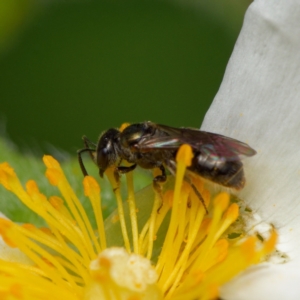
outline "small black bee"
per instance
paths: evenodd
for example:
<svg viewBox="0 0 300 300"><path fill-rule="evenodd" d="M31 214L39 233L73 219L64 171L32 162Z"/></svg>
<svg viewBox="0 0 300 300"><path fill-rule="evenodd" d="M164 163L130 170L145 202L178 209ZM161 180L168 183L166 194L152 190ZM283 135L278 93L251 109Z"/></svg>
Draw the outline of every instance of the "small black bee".
<svg viewBox="0 0 300 300"><path fill-rule="evenodd" d="M91 157L99 168L99 173L102 178L106 169L113 165L117 165L116 169L116 173L126 173L135 169L137 165L146 169L159 168L162 174L153 178L154 186L166 180L166 168L174 175L176 171L176 163L175 159L179 147L184 144L189 144L192 148L194 156L191 165L188 170L202 177L225 187L233 188L238 190L244 187L245 183L245 179L242 162L240 156L252 156L256 154L256 151L246 144L237 140L217 134L207 132L188 128L176 128L149 122L145 122L130 125L121 132L117 129L111 128L102 134L97 144L91 142L85 136L83 137L85 148L78 151L78 159L82 171L85 177L87 172L83 164L81 156L83 152L90 152ZM131 167L121 166L122 160L132 163ZM203 203L202 197L195 187L191 185Z"/></svg>

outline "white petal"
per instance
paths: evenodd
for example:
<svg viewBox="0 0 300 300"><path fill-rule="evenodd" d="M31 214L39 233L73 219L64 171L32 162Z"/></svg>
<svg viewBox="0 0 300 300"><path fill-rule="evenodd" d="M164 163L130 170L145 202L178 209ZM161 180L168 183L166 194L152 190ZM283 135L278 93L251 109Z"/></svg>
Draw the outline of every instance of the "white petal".
<svg viewBox="0 0 300 300"><path fill-rule="evenodd" d="M12 248L5 244L1 236L0 238L0 259L7 261L14 262L22 263L27 264L32 264L31 260L29 260L29 258L17 248Z"/></svg>
<svg viewBox="0 0 300 300"><path fill-rule="evenodd" d="M245 165L247 184L241 195L262 217L264 221L272 222L279 231L280 237L279 249L288 254L291 259L291 267L284 265L276 266L276 271L268 269L263 272L263 280L259 275L246 278L247 286L253 286L250 297L225 298L229 299L296 299L286 295L280 297L278 292L270 298L268 291L283 288L283 293L294 292L300 297L300 289L294 282L300 282L300 196L300 30L300 2L296 0L275 1L271 0L257 0L251 4L247 12L244 25L227 68L221 87L212 105L205 118L202 129L227 135L246 142L258 151L257 155L246 160ZM265 297L254 296L253 292L257 290L255 284L260 284L259 288L265 287ZM291 280L291 287L287 285L289 275L296 280ZM276 281L283 283L275 286ZM298 271L294 272L294 268L298 267ZM285 271L290 272L283 277Z"/></svg>
<svg viewBox="0 0 300 300"><path fill-rule="evenodd" d="M4 215L1 211L0 213L0 218L7 219L9 219L5 216L7 215Z"/></svg>
<svg viewBox="0 0 300 300"><path fill-rule="evenodd" d="M0 235L0 259L7 261L16 262L27 264L32 264L31 260L23 253L17 248L12 248L7 245L4 241L2 237ZM8 219L4 214L0 212L0 217L6 219Z"/></svg>
<svg viewBox="0 0 300 300"><path fill-rule="evenodd" d="M299 278L299 268L292 264L282 265L273 265L268 264L252 267L244 273L237 277L228 284L224 285L221 289L221 299L240 300L281 300L285 299L292 300L299 300L300 291Z"/></svg>

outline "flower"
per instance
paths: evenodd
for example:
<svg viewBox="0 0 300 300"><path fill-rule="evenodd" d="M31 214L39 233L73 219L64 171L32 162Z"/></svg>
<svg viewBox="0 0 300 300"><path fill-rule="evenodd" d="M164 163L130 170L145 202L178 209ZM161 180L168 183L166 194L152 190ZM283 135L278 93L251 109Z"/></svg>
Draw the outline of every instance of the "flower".
<svg viewBox="0 0 300 300"><path fill-rule="evenodd" d="M240 195L263 219L273 223L279 231L280 238L278 248L287 254L290 260L286 263L277 265L269 263L262 266L253 268L224 287L221 294L226 299L287 299L291 300L300 298L300 257L299 253L300 222L299 205L300 180L299 176L300 156L300 141L299 137L300 119L300 91L299 87L300 77L300 37L299 33L300 19L299 2L295 0L281 1L258 0L252 3L247 12L242 30L229 63L220 89L204 121L202 129L213 131L233 137L247 142L259 152L251 161L251 168L245 160L247 185Z"/></svg>
<svg viewBox="0 0 300 300"><path fill-rule="evenodd" d="M239 214L238 204L230 202L230 195L224 192L217 195L209 206L212 197L198 177L191 178L201 193L210 213L206 215L206 210L189 184L183 181L186 168L191 163L192 153L190 146L184 144L179 150L177 156L177 170L174 188L168 188L162 193L163 203L161 207L161 192L154 193L154 205L143 227L139 227L139 221L133 187L132 174L127 175L129 214L132 234L129 233L119 186L114 177L112 168L107 171L116 195L118 206L118 218L108 219L107 224L113 221L121 227L123 243L123 247L107 246L107 236L112 233L103 221L101 207L100 189L95 179L89 176L85 177L83 182L85 194L90 200L95 216L97 227L96 232L92 227L88 217L57 161L50 156L44 156L44 162L47 168L46 175L50 183L58 188L63 198L54 195L48 199L40 192L35 182L31 180L27 182L25 190L11 167L6 163L0 164L0 183L8 190L17 195L22 202L46 221L48 228L38 228L31 224L18 225L5 218L0 218L0 233L6 245L12 248L18 248L26 257L26 261L1 259L0 264L0 299L82 299L86 300L97 299L215 299L219 294L219 287L237 274L251 265L259 263L265 256L274 250L277 238L276 232L272 230L268 238L261 241L258 235L247 235L243 229L237 232L242 222L243 214ZM233 223L237 226L231 228L235 234L235 238L231 238L228 230ZM161 245L155 242L163 236Z"/></svg>
<svg viewBox="0 0 300 300"><path fill-rule="evenodd" d="M279 248L290 256L290 261L282 265L273 265L269 263L252 268L223 287L220 295L226 299L299 299L300 292L299 279L299 220L298 205L299 177L299 141L298 134L300 118L298 114L299 108L299 65L300 59L298 30L300 19L298 1L294 0L275 2L268 0L256 0L249 8L242 31L229 64L220 90L206 118L202 128L206 130L219 132L246 141L258 151L258 155L251 160L251 169L245 161L248 183L242 195L264 219L275 224L280 233ZM22 283L37 269L27 268L22 265L22 271L31 271L26 277L20 277L20 281L15 281L7 292L17 297ZM49 289L54 290L53 283L48 281ZM43 279L37 272L34 279ZM10 270L19 270L20 265L14 264L15 269ZM13 266L5 262L2 266ZM2 289L1 297L6 292ZM13 273L19 275L21 271Z"/></svg>

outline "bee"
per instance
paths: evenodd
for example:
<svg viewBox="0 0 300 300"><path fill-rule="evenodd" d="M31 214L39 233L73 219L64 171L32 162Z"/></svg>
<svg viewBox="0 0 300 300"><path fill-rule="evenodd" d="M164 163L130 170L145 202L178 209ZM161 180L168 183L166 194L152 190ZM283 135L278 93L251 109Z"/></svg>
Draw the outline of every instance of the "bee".
<svg viewBox="0 0 300 300"><path fill-rule="evenodd" d="M109 129L101 135L97 144L90 141L87 137L83 137L85 148L77 151L79 163L84 176L88 175L83 163L81 156L83 152L89 152L93 160L98 167L101 178L107 168L116 165L116 174L122 174L132 171L138 166L147 169L159 168L162 173L153 179L154 187L158 187L160 182L165 182L167 178L166 171L167 168L173 176L176 172L176 155L180 146L184 144L189 144L194 154L191 165L187 169L191 172L222 186L239 190L243 188L246 183L241 156L252 156L256 154L255 150L245 143L225 136L195 129L187 128L176 128L147 121L130 125L122 131L114 128ZM190 185L198 196L207 211L202 196L193 184ZM122 161L126 161L132 165L129 166L122 166ZM187 175L186 179L191 183Z"/></svg>

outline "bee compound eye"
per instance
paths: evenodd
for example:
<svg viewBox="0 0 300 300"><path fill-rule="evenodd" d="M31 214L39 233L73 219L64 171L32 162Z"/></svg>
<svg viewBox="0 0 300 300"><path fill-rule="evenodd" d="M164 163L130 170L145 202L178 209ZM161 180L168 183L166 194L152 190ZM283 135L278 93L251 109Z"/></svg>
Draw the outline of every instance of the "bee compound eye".
<svg viewBox="0 0 300 300"><path fill-rule="evenodd" d="M103 169L102 168L107 165L107 153L106 149L100 149L100 151L98 151L97 156L97 163L99 167L99 168Z"/></svg>

